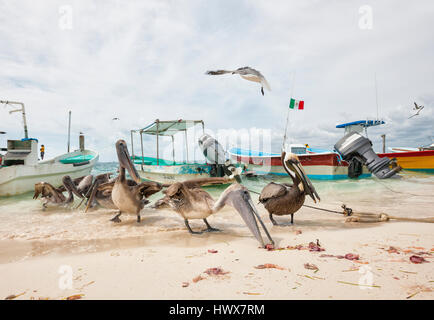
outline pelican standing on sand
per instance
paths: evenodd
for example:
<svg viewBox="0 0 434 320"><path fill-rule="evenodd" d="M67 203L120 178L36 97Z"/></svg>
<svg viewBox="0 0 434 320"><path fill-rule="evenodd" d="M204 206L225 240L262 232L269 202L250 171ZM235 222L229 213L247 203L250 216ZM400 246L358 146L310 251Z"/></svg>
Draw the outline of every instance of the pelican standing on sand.
<svg viewBox="0 0 434 320"><path fill-rule="evenodd" d="M263 96L264 94L264 89L263 91L264 86L267 90L271 91L271 89L267 81L263 75L258 71L254 69L247 66L248 67L242 67L235 70L224 70L208 71L204 74L211 75L220 75L228 73L237 74L239 74L243 79L251 81L260 83L261 85L261 92Z"/></svg>
<svg viewBox="0 0 434 320"><path fill-rule="evenodd" d="M224 183L227 178L204 178L202 179L195 179L182 182L177 182L171 185L164 191L165 197L157 201L152 207L157 209L170 207L184 218L185 225L191 234L199 234L206 232L221 231L218 229L211 227L207 220L208 217L222 209L226 204L236 209L252 233L263 247L264 243L256 219L257 218L261 224L269 240L274 243L265 226L259 216L249 194L247 188L237 183L231 185L224 191L216 202L209 193L199 187L213 182L218 183ZM188 222L192 219L202 219L208 228L203 231L193 231Z"/></svg>
<svg viewBox="0 0 434 320"><path fill-rule="evenodd" d="M115 179L111 193L112 200L115 206L119 209L119 213L111 220L115 222L120 222L119 216L123 213L132 213L137 215L137 222L140 222L140 212L149 201L146 198L162 189L162 185L159 183L151 181L142 182L135 167L131 160L125 140L118 140L116 143L116 149L120 168L118 177ZM126 169L134 181L132 184L130 180L126 179Z"/></svg>
<svg viewBox="0 0 434 320"><path fill-rule="evenodd" d="M283 224L279 224L273 219L273 215L291 215L291 224L293 224L293 216L301 207L304 203L306 194L310 196L315 202L321 200L314 187L309 179L306 175L297 156L291 153L282 152L281 158L282 164L285 170L291 178L294 184L280 184L272 182L265 186L260 195L259 200L264 206L269 213L270 221L275 225L286 226Z"/></svg>

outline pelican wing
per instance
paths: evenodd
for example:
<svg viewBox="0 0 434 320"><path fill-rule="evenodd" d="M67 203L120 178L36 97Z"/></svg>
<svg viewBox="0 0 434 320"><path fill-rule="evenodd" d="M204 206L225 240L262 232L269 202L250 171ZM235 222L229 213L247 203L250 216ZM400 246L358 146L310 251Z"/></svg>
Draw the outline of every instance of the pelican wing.
<svg viewBox="0 0 434 320"><path fill-rule="evenodd" d="M218 70L214 71L206 71L206 73L204 74L211 75L220 75L230 73L234 72L233 71L225 70Z"/></svg>
<svg viewBox="0 0 434 320"><path fill-rule="evenodd" d="M134 187L137 192L138 192L146 198L152 195L153 194L158 192L162 190L162 185L159 183L151 181L145 181Z"/></svg>
<svg viewBox="0 0 434 320"><path fill-rule="evenodd" d="M212 185L216 185L230 183L230 179L223 177L210 177L206 178L202 178L187 180L183 182L184 186L190 189L190 188L194 188L203 186Z"/></svg>
<svg viewBox="0 0 434 320"><path fill-rule="evenodd" d="M287 190L287 188L283 185L272 182L265 186L260 195L259 200L261 203L266 201L271 198L277 198L282 196L286 194Z"/></svg>
<svg viewBox="0 0 434 320"><path fill-rule="evenodd" d="M43 182L41 182L35 184L35 192L33 198L33 199L37 199L41 193L41 197L46 197L50 198L53 197L56 201L62 200L60 196L61 192L55 189L51 184Z"/></svg>

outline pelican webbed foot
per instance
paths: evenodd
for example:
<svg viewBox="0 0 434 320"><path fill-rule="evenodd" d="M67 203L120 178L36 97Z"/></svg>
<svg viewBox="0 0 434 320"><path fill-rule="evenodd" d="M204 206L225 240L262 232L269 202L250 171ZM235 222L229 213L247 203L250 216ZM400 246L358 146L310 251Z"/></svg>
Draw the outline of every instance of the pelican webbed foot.
<svg viewBox="0 0 434 320"><path fill-rule="evenodd" d="M140 223L141 222L141 218L140 214L138 215L137 216L137 223Z"/></svg>
<svg viewBox="0 0 434 320"><path fill-rule="evenodd" d="M187 219L184 220L184 221L187 228L190 234L201 234L204 232L193 231L191 228Z"/></svg>
<svg viewBox="0 0 434 320"><path fill-rule="evenodd" d="M205 223L207 227L208 228L202 231L204 232L220 232L221 230L217 228L211 227L207 220L205 219L202 220L205 222Z"/></svg>
<svg viewBox="0 0 434 320"><path fill-rule="evenodd" d="M121 221L122 220L118 217L123 213L119 212L116 216L109 220L114 222L116 223L120 223Z"/></svg>
<svg viewBox="0 0 434 320"><path fill-rule="evenodd" d="M272 216L271 212L269 215L270 220L274 226L284 227L287 226L292 226L293 224L293 214L291 214L291 222L289 223L278 223L277 220L276 222Z"/></svg>

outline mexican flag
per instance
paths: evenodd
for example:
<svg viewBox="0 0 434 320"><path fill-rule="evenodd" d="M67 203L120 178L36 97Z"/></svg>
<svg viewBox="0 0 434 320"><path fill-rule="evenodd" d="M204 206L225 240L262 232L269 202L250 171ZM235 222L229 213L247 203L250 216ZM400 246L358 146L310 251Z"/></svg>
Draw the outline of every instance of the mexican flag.
<svg viewBox="0 0 434 320"><path fill-rule="evenodd" d="M296 100L291 98L290 101L289 109L290 107L290 109L294 109L294 108L299 110L303 110L304 108L304 101L300 100Z"/></svg>

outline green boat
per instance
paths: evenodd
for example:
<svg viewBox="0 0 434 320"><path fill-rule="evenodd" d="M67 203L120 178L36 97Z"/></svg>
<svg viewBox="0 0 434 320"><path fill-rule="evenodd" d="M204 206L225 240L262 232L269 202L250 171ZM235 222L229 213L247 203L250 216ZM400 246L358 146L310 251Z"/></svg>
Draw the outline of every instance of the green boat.
<svg viewBox="0 0 434 320"><path fill-rule="evenodd" d="M131 130L131 141L132 159L139 174L142 179L155 181L163 183L172 183L176 181L182 181L197 178L224 176L215 164L208 163L207 161L199 161L195 159L193 154L193 160L189 160L188 147L188 138L187 131L196 126L201 126L203 134L204 132L204 122L201 120L182 120L162 121L157 119L146 127L139 129ZM156 157L145 156L144 153L143 135L151 135L156 137ZM184 132L185 148L184 153L186 156L184 161L175 161L175 134L182 135ZM160 147L162 137L170 137L172 144L172 160L161 158ZM136 155L134 145L134 135L139 135L140 139L141 153Z"/></svg>

